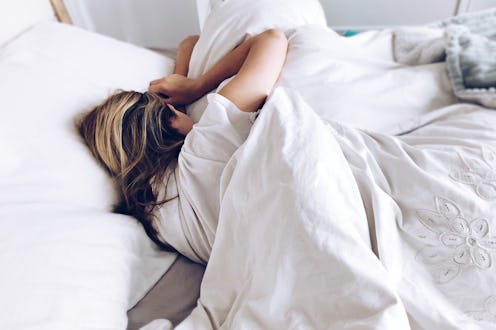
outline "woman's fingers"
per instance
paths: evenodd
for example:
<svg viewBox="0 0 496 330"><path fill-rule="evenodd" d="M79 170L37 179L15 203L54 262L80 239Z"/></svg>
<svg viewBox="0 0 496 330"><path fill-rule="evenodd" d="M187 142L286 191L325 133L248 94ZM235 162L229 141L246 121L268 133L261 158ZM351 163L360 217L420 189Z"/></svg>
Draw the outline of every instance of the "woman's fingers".
<svg viewBox="0 0 496 330"><path fill-rule="evenodd" d="M168 95L168 93L167 88L166 88L162 85L159 83L152 84L150 83L148 90L150 92L157 94L163 98L165 102L173 104L174 100L174 97Z"/></svg>
<svg viewBox="0 0 496 330"><path fill-rule="evenodd" d="M154 80L149 83L149 85L153 85L157 84L161 82L163 78L155 80Z"/></svg>
<svg viewBox="0 0 496 330"><path fill-rule="evenodd" d="M168 95L169 93L169 87L167 81L164 79L159 79L161 80L151 82L149 86L148 91L159 94L163 94Z"/></svg>
<svg viewBox="0 0 496 330"><path fill-rule="evenodd" d="M176 105L184 105L189 104L198 98L196 90L194 81L185 77L181 75L176 74L172 74L161 79L150 82L148 89L151 92L156 93L160 95L165 98L166 102Z"/></svg>
<svg viewBox="0 0 496 330"><path fill-rule="evenodd" d="M159 89L159 88L158 84L153 84L151 82L148 88L148 91L155 93L158 93Z"/></svg>

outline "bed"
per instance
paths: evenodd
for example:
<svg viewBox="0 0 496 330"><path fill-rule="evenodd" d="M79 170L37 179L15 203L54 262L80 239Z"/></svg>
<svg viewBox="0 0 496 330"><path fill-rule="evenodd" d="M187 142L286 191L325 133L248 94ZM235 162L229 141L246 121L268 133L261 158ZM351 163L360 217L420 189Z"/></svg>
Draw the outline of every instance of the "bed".
<svg viewBox="0 0 496 330"><path fill-rule="evenodd" d="M285 30L289 41L288 56L277 86L260 113L245 144L235 154L222 174L222 204L215 242L206 268L175 253L161 251L151 242L135 219L111 212L117 197L111 180L95 162L75 131L74 119L117 89L147 90L148 82L172 72L175 59L55 21L49 2L25 0L4 10L0 43L0 92L3 108L0 123L0 255L1 329L169 329L284 329L363 328L398 329L484 329L493 327L496 320L495 232L496 196L496 114L494 110L494 86L462 87L447 64L467 60L448 50L424 62L399 64L399 38L412 46L400 50L420 51L414 59L423 59L438 39L442 23L425 28L369 31L347 39L328 29L318 1L246 0L215 1L191 60L189 76L199 76L248 34L255 34L273 26ZM200 117L206 100L202 99L187 108L192 117ZM460 46L456 42L467 30L452 30L450 46ZM489 51L495 29L486 29ZM64 11L56 10L58 19L68 21ZM496 16L492 10L484 15L488 21ZM36 9L27 15L24 4Z"/></svg>

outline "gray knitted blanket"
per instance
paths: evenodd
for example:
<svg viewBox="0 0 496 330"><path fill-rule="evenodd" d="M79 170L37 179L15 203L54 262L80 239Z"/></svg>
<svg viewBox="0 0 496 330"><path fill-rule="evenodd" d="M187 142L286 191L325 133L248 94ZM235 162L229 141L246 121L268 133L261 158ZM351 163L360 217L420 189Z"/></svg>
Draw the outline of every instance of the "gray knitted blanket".
<svg viewBox="0 0 496 330"><path fill-rule="evenodd" d="M402 27L394 30L393 48L396 61L403 64L412 65L428 64L445 60L455 94L462 100L476 102L488 107L496 108L496 8L451 18L422 27Z"/></svg>

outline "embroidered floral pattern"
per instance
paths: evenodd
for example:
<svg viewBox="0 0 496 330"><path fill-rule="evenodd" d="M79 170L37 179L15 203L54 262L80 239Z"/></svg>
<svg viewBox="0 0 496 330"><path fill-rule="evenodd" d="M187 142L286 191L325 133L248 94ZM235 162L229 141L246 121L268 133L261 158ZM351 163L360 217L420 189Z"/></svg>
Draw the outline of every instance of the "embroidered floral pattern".
<svg viewBox="0 0 496 330"><path fill-rule="evenodd" d="M496 323L496 296L491 296L484 302L484 306L483 310L475 311L473 311L466 313L467 316L478 321L484 321Z"/></svg>
<svg viewBox="0 0 496 330"><path fill-rule="evenodd" d="M459 155L461 160L464 165L465 169L456 169L451 172L449 176L456 181L464 184L473 185L477 194L482 198L488 200L492 200L496 199L496 151L491 147L484 145L482 148L482 160L471 157Z"/></svg>
<svg viewBox="0 0 496 330"><path fill-rule="evenodd" d="M490 236L489 231L490 227L488 219L480 218L469 220L463 216L459 207L453 202L445 198L439 197L435 197L436 211L420 209L416 211L417 217L422 224L433 233L435 237L429 241L429 245L420 251L417 256L417 260L429 265L433 265L435 269L436 280L441 283L445 283L456 277L464 266L475 266L481 269L487 269L492 266L493 260L491 253L496 250L496 236ZM419 237L425 240L430 235L424 235Z"/></svg>

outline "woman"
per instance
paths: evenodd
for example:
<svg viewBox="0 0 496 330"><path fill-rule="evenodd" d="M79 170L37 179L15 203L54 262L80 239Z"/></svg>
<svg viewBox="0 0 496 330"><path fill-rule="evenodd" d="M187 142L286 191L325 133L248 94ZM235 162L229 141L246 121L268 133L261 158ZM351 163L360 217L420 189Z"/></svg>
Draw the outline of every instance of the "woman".
<svg viewBox="0 0 496 330"><path fill-rule="evenodd" d="M220 205L219 192L221 174L230 157L248 136L256 111L260 109L280 74L287 53L287 39L281 31L272 29L246 40L204 74L195 80L186 78L190 56L197 38L189 37L179 47L175 73L150 83L148 93L120 92L110 97L86 115L79 125L80 132L93 154L115 179L122 197L116 211L135 216L143 225L148 235L159 245L166 248L172 247L193 260L207 263L214 239ZM197 125L184 113L175 108L189 104L213 90L223 81L233 76L218 92L208 95L208 105ZM164 219L168 205L175 208L172 216Z"/></svg>

